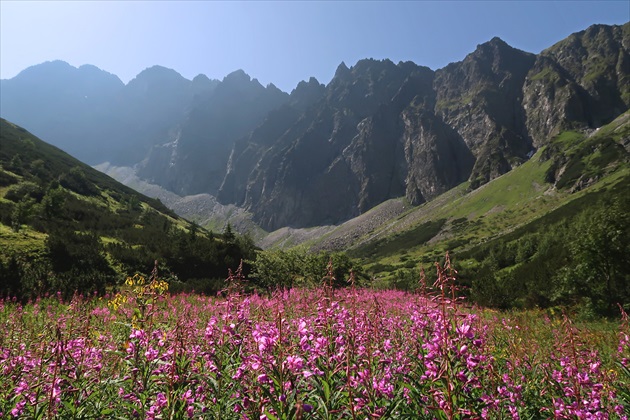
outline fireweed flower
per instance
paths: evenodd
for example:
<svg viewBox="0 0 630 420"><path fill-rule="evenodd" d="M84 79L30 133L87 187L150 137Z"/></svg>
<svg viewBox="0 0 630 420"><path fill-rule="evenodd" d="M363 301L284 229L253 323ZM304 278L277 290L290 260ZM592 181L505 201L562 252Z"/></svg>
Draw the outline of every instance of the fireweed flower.
<svg viewBox="0 0 630 420"><path fill-rule="evenodd" d="M118 310L63 305L63 313L47 312L45 303L40 303L33 318L17 303L7 303L0 311L0 323L9 333L0 336L0 410L7 416L34 417L35 409L62 419L73 417L66 407L74 406L88 416L95 400L119 418L163 418L170 403L177 405L178 415L185 418L251 419L300 411L318 419L326 411L345 418L410 417L435 418L450 410L454 418L624 418L625 404L616 393L619 372L613 362L628 357L628 339L622 333L611 347L622 347L622 353L606 354L588 351L591 344L576 345L575 354L560 346L535 347L536 333L527 335L529 327L514 319L503 322L500 316L478 316L449 302L445 307L415 294L354 289L337 291L313 305L311 291L294 290L265 297L254 294L246 299L238 295L223 299L186 295L165 297L156 304L149 321L127 330L134 313L135 300L121 301ZM28 322L43 322L34 333L27 330ZM327 401L324 397L325 388L335 391Z"/></svg>
<svg viewBox="0 0 630 420"><path fill-rule="evenodd" d="M156 396L155 402L150 407L146 414L147 419L154 419L162 412L163 408L167 406L168 402L165 395L160 391Z"/></svg>
<svg viewBox="0 0 630 420"><path fill-rule="evenodd" d="M303 368L304 364L304 360L301 357L297 356L288 356L285 362L286 366L294 373L299 371Z"/></svg>
<svg viewBox="0 0 630 420"><path fill-rule="evenodd" d="M474 333L472 329L471 330L471 325L466 323L459 325L456 329L458 334L461 336L471 339L474 337Z"/></svg>
<svg viewBox="0 0 630 420"><path fill-rule="evenodd" d="M11 415L15 417L19 417L23 412L26 405L26 401L25 400L21 400L23 401L18 402L15 407L10 411Z"/></svg>

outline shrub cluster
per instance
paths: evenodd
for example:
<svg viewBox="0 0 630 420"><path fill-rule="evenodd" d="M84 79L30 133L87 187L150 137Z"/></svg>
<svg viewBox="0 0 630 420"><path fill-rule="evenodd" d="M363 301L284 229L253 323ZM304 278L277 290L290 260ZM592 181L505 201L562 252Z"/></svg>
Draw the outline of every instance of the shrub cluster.
<svg viewBox="0 0 630 420"><path fill-rule="evenodd" d="M604 316L615 316L618 312L618 304L624 305L626 311L630 310L630 215L627 211L630 205L629 196L620 195L616 201L600 201L597 194L585 196L555 212L508 235L458 254L458 258L475 260L480 263L461 271L461 277L470 288L472 300L481 305L503 309L564 306L577 308L585 317Z"/></svg>

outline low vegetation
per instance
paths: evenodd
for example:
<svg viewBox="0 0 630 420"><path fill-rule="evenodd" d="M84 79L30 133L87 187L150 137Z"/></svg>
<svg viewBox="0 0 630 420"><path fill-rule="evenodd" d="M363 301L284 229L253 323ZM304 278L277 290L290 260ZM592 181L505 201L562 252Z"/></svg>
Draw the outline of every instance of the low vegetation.
<svg viewBox="0 0 630 420"><path fill-rule="evenodd" d="M184 419L351 419L364 418L413 419L524 418L627 418L630 413L630 325L624 312L620 323L577 324L565 315L533 311L502 314L469 306L455 298L454 273L447 257L445 267L438 266L435 284L418 281L419 293L354 288L350 276L344 289L333 289L330 271L323 285L310 289L284 289L265 295L243 293L248 287L241 271L230 276L223 298L165 294L168 284L156 276L129 278L120 293L102 298L44 299L25 305L0 300L0 322L4 331L0 338L0 417L22 419L155 418Z"/></svg>
<svg viewBox="0 0 630 420"><path fill-rule="evenodd" d="M139 194L72 158L60 150L41 141L22 129L2 119L0 129L2 144L0 151L0 279L0 297L14 297L23 301L59 292L66 300L76 293L95 293L102 295L119 287L125 277L150 272L157 263L159 270L171 283L172 290L214 293L221 289L228 269L236 269L242 260L254 259L254 246L249 238L235 234L229 225L221 234L215 234L178 217L159 202Z"/></svg>

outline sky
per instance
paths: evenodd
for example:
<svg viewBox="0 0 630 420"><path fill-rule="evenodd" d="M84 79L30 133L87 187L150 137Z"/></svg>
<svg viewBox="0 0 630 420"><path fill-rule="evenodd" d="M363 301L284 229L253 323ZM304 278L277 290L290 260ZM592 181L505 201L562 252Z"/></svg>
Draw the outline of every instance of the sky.
<svg viewBox="0 0 630 420"><path fill-rule="evenodd" d="M479 45L497 36L515 48L536 53L593 24L624 24L630 20L630 0L610 1L499 1L275 1L133 1L50 1L0 0L0 79L12 78L25 68L47 61L60 59L76 66L91 64L116 75L126 83L146 68L156 65L172 68L188 79L202 73L213 79L220 79L240 68L265 85L272 83L288 93L301 81L314 77L327 85L341 61L351 66L362 58L389 59L395 62L410 61L436 70L452 62L461 61Z"/></svg>

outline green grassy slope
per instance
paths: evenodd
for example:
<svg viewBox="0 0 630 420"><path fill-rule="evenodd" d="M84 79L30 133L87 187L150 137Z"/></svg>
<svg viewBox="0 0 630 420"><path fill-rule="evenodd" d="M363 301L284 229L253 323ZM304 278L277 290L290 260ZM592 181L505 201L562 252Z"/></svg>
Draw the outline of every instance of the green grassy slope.
<svg viewBox="0 0 630 420"><path fill-rule="evenodd" d="M136 272L150 272L158 259L161 273L178 280L224 278L229 268L235 269L240 260L253 252L252 245L229 232L225 235L215 235L179 217L157 200L146 197L73 158L57 148L42 141L21 128L5 120L0 120L0 278L9 279L0 285L0 296L16 294L25 297L62 290L67 293L103 290L108 284L113 286Z"/></svg>
<svg viewBox="0 0 630 420"><path fill-rule="evenodd" d="M528 161L506 174L473 191L469 191L467 183L462 184L432 201L411 209L407 213L381 225L380 229L357 241L350 249L356 257L366 257L396 259L395 254L403 253L420 255L431 249L442 246L442 250L467 248L501 235L543 216L556 208L564 205L590 191L602 189L607 190L614 184L626 182L629 173L628 153L620 143L630 136L630 113L626 114L590 136L571 132L561 134L547 147L540 150ZM428 239L421 234L416 241L410 240L400 241L400 236L409 236L413 230L422 230L421 226L444 220L440 229ZM388 243L387 250L379 250Z"/></svg>
<svg viewBox="0 0 630 420"><path fill-rule="evenodd" d="M625 113L610 124L592 133L565 132L554 138L550 144L540 150L521 166L477 189L470 191L468 183L464 183L432 201L406 211L386 221L355 240L347 249L350 255L358 259L379 285L401 285L407 288L409 281L417 281L419 265L429 269L433 262L442 258L447 251L464 267L463 274L471 281L488 260L489 256L502 258L508 252L516 252L524 246L523 236L534 242L554 242L547 236L556 229L566 242L581 239L574 229L589 211L595 217L608 209L618 209L624 219L626 198L630 196L630 162L628 148L630 141L630 113ZM576 263L577 249L569 250L569 244L558 245L558 254L567 253L563 261L537 251L537 243L531 256L521 249L521 259L510 258L495 267L498 274L495 280L520 267L521 271L532 268L529 264L543 257L558 264L557 270L564 270L569 263Z"/></svg>
<svg viewBox="0 0 630 420"><path fill-rule="evenodd" d="M134 190L121 184L110 177L94 169L69 155L60 149L41 140L31 134L23 128L0 118L0 130L2 138L2 146L0 150L0 162L3 166L1 177L14 175L19 178L22 176L10 171L10 164L13 159L19 160L18 167L22 169L27 177L30 172L34 177L45 178L58 177L74 168L80 168L89 182L98 186L100 190L114 194L115 199L122 200L134 197L162 213L174 218L178 217L160 202L154 199L141 195Z"/></svg>

